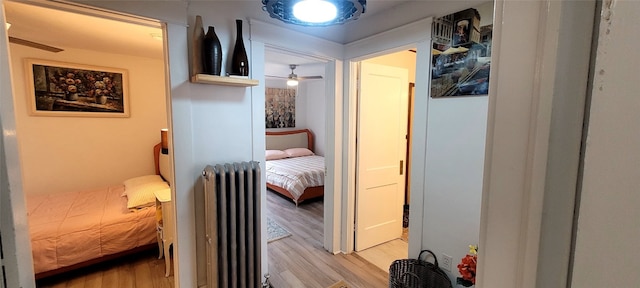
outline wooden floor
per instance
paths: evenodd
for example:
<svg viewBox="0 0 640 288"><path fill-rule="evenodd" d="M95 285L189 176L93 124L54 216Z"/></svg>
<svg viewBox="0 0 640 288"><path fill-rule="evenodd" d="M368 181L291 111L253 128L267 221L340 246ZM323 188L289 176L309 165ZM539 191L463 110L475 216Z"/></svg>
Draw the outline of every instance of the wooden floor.
<svg viewBox="0 0 640 288"><path fill-rule="evenodd" d="M278 194L268 191L267 196L267 215L293 234L292 236L271 242L268 247L270 282L274 288L300 287L317 288L326 288L343 279L353 288L360 287L367 288L388 287L388 272L375 266L354 253L349 255L340 254L336 255L331 254L323 248L323 204L321 200L308 203L304 202L297 207L289 200L282 197Z"/></svg>
<svg viewBox="0 0 640 288"><path fill-rule="evenodd" d="M36 286L41 287L61 288L66 287L80 288L84 287L89 288L109 288L113 287L124 288L168 288L173 287L173 268L170 277L164 277L165 273L164 259L158 259L158 249L153 249L148 251L107 262L59 275L37 281Z"/></svg>
<svg viewBox="0 0 640 288"><path fill-rule="evenodd" d="M408 243L400 239L396 239L391 241L357 252L356 251L357 255L368 261L372 263L383 270L388 271L390 266L393 261L401 259L408 259Z"/></svg>
<svg viewBox="0 0 640 288"><path fill-rule="evenodd" d="M268 246L270 281L274 288L300 287L317 288L326 288L343 279L352 288L361 287L365 288L388 287L388 272L375 266L354 253L349 255L340 254L334 255L323 249L323 204L321 200L302 204L297 207L291 201L268 191L267 200L267 215L293 234L292 236L271 242ZM109 288L113 287L130 288L166 288L173 287L173 268L170 277L164 278L164 259L157 259L157 250L153 249L145 252L46 279L37 282L37 287L48 287L57 288L66 287Z"/></svg>

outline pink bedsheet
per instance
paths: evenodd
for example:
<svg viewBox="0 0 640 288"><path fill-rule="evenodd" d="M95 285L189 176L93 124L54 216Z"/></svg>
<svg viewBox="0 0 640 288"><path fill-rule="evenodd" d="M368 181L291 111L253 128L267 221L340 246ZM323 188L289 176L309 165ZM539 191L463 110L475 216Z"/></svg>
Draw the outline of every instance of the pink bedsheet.
<svg viewBox="0 0 640 288"><path fill-rule="evenodd" d="M155 210L154 206L135 211L131 211L126 208L126 197L120 197L124 189L123 184L96 190L60 194L31 196L27 198L27 206L35 273L43 272L60 268L156 242L156 233Z"/></svg>

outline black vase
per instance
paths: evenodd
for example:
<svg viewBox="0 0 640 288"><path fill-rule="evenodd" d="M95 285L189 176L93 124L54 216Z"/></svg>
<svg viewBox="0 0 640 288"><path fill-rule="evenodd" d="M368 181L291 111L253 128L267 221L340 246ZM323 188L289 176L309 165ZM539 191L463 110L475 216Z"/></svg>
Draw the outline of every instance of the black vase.
<svg viewBox="0 0 640 288"><path fill-rule="evenodd" d="M248 76L249 74L249 65L247 56L243 41L242 24L242 20L236 19L236 25L237 31L236 40L233 52L231 67L231 75Z"/></svg>
<svg viewBox="0 0 640 288"><path fill-rule="evenodd" d="M205 74L216 75L221 75L222 55L222 50L221 45L219 39L216 34L213 26L209 26L206 34L203 40L203 49L202 53L203 67L203 71Z"/></svg>

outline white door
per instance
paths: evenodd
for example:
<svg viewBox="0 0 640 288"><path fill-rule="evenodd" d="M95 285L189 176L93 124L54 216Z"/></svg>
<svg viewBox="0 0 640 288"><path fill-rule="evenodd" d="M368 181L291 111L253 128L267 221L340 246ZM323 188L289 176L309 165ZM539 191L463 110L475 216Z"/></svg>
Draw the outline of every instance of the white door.
<svg viewBox="0 0 640 288"><path fill-rule="evenodd" d="M406 153L408 78L408 69L362 62L360 68L359 103L357 137L356 217L355 250L359 251L401 237L402 231L402 212L404 192L404 173L403 169Z"/></svg>

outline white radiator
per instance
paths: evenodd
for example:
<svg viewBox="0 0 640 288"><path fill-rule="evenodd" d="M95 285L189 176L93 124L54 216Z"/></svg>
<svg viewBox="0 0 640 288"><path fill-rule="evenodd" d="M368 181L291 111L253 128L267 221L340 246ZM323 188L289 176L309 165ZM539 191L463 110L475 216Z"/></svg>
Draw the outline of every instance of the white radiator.
<svg viewBox="0 0 640 288"><path fill-rule="evenodd" d="M203 174L205 205L206 244L207 262L207 287L212 288L218 287L241 288L251 288L262 287L261 278L261 254L260 247L261 243L260 212L260 170L258 162L246 162L209 166L204 169Z"/></svg>

